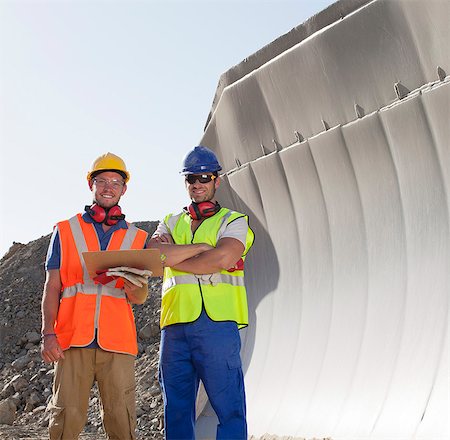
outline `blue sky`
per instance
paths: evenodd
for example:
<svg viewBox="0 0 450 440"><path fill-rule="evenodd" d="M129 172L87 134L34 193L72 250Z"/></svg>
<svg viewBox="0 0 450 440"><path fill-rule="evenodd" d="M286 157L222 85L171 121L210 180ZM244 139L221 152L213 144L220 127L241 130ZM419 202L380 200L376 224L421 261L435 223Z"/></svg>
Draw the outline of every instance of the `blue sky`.
<svg viewBox="0 0 450 440"><path fill-rule="evenodd" d="M176 212L188 203L182 178L178 173L183 155L200 141L220 75L256 51L334 2L329 0L265 1L242 1L70 0L0 0L0 162L2 166L0 216L0 257L4 254L14 241L26 243L49 233L56 222L81 211L91 200L85 176L94 158L109 150L123 157L131 174L128 190L120 202L129 221L158 220L169 212Z"/></svg>

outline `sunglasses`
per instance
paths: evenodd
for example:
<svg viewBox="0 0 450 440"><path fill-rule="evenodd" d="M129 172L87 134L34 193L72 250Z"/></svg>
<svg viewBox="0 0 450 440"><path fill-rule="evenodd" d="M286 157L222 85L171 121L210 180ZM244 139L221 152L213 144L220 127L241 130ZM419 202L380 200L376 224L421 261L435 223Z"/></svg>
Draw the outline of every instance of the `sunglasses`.
<svg viewBox="0 0 450 440"><path fill-rule="evenodd" d="M193 174L188 174L185 179L189 184L194 184L197 180L201 183L204 184L208 183L218 177L212 174L203 174L199 175Z"/></svg>

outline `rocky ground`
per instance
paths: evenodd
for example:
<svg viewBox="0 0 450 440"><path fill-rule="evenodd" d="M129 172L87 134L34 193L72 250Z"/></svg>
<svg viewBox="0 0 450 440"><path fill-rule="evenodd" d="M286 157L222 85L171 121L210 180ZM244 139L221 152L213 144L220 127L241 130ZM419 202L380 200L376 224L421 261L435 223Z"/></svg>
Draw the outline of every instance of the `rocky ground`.
<svg viewBox="0 0 450 440"><path fill-rule="evenodd" d="M40 439L47 438L48 414L45 409L50 399L53 373L53 366L42 363L40 356L40 304L45 275L44 263L50 235L26 244L15 243L0 261L0 439ZM161 281L157 278L151 278L149 285L149 298L145 304L133 307L138 331L139 354L136 360L137 402L137 439L163 439L162 399L157 378L159 341L159 312ZM81 438L86 439L104 439L99 413L99 400L97 390L94 386L91 395L87 424ZM156 222L143 222L137 225L152 232L156 226Z"/></svg>

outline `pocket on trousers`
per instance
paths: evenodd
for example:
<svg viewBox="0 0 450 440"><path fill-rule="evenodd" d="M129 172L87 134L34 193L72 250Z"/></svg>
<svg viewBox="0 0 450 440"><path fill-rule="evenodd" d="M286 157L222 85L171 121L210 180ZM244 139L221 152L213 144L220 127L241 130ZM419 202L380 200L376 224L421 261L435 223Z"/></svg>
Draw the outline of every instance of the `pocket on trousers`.
<svg viewBox="0 0 450 440"><path fill-rule="evenodd" d="M227 361L227 364L229 369L234 369L241 368L242 365L240 356L238 355L230 357Z"/></svg>
<svg viewBox="0 0 450 440"><path fill-rule="evenodd" d="M56 406L50 403L47 409L49 413L49 429L50 439L61 439L63 434L64 428L65 411L65 407Z"/></svg>

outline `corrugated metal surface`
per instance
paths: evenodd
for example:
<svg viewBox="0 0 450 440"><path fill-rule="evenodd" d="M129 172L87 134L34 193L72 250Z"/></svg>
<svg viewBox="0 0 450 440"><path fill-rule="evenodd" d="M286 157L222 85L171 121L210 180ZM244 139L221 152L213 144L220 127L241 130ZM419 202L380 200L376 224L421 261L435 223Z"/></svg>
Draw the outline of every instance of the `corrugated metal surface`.
<svg viewBox="0 0 450 440"><path fill-rule="evenodd" d="M226 172L219 200L249 214L257 239L247 265L247 283L249 288L250 326L242 336L248 401L249 433L349 439L450 439L448 319L450 287L450 78L444 72L450 70L450 2L442 0L376 0L370 3L356 2L354 10L279 54L279 40L273 57L241 77L223 88L201 142L217 151ZM199 437L211 437L211 409L207 406L199 420ZM270 45L264 48L264 58L270 51Z"/></svg>

